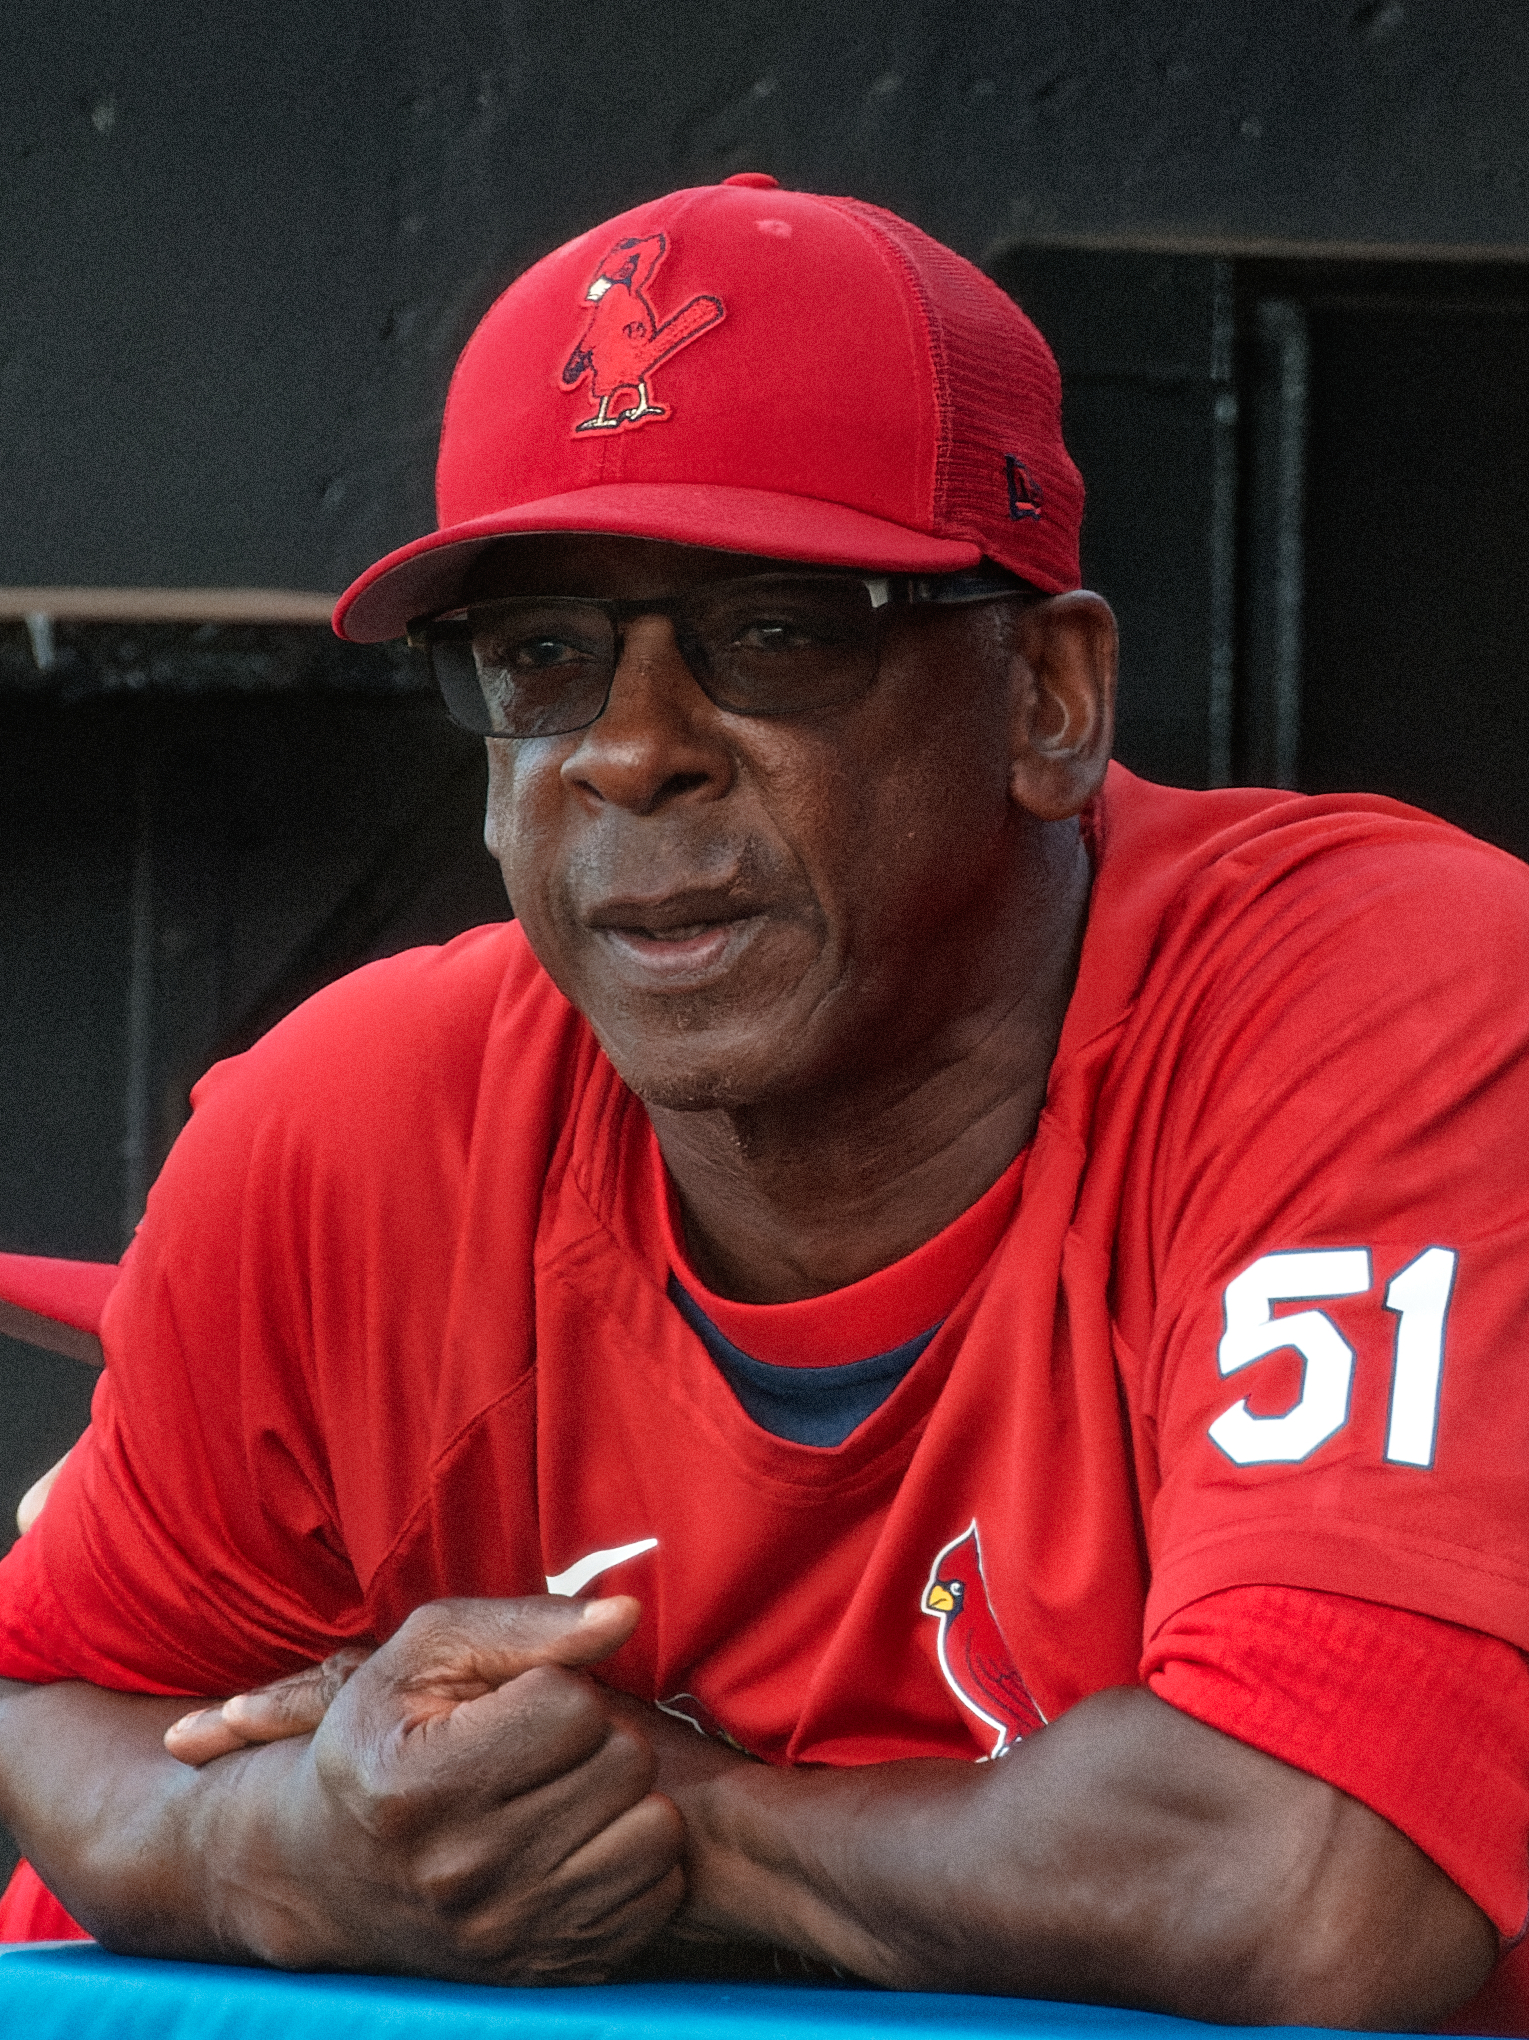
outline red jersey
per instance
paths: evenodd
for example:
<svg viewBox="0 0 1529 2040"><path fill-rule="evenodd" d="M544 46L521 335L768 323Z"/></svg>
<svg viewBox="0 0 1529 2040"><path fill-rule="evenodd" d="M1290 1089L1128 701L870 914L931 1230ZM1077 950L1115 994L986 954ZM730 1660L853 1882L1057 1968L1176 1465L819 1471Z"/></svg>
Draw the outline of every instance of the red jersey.
<svg viewBox="0 0 1529 2040"><path fill-rule="evenodd" d="M385 1638L422 1600L599 1587L638 1594L644 1620L601 1676L715 1727L772 1762L992 1755L1092 1692L1142 1676L1208 1719L1185 1693L1229 1670L1203 1616L1253 1590L1340 1612L1328 1629L1359 1657L1340 1611L1366 1602L1468 1633L1488 1654L1518 1759L1529 1742L1529 1387L1529 1186L1517 1130L1529 1121L1529 872L1508 857L1389 801L1153 789L1115 767L1092 818L1096 874L1079 974L1033 1143L1002 1186L997 1238L952 1298L939 1241L922 1250L938 1327L887 1398L837 1446L794 1443L753 1422L676 1302L661 1169L649 1120L510 924L368 968L317 997L247 1054L207 1076L107 1309L95 1419L36 1527L0 1568L0 1673L215 1696L259 1682L356 1638ZM1523 1923L1529 1796L1519 1765L1482 1874L1418 1835L1509 1935ZM1439 1734L1438 1697L1398 1691L1376 1710L1390 1740ZM868 1326L900 1283L903 1339L913 1258L859 1286ZM1406 1809L1360 1791L1411 1833Z"/></svg>

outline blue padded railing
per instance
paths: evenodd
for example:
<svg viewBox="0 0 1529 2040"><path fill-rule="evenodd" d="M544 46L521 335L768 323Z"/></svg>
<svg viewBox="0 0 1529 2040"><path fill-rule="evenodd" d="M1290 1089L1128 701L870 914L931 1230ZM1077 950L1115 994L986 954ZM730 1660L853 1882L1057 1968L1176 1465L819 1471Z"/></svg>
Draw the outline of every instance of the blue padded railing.
<svg viewBox="0 0 1529 2040"><path fill-rule="evenodd" d="M1247 2040L1249 2030L1099 2008L977 1996L899 1993L796 1985L640 1984L529 1990L370 1977L290 1975L261 1970L149 1961L110 1955L93 1944L61 1943L0 1947L0 2033L8 2040L1112 2040ZM1266 2035L1313 2029L1265 2028Z"/></svg>

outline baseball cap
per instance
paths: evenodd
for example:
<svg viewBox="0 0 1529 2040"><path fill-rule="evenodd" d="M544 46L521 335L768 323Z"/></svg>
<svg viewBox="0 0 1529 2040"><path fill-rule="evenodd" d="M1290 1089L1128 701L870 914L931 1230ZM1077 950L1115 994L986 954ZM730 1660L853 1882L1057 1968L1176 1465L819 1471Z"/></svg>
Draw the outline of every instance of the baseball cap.
<svg viewBox="0 0 1529 2040"><path fill-rule="evenodd" d="M1049 593L1077 587L1083 485L1061 439L1059 371L1045 341L1017 305L980 270L894 214L858 200L784 190L763 173L746 173L641 204L557 249L527 271L493 304L459 359L446 404L437 474L438 528L377 561L340 599L333 622L342 638L371 642L402 634L411 620L457 607L471 564L491 544L514 533L592 533L660 539L773 558L912 575L970 570L986 557Z"/></svg>

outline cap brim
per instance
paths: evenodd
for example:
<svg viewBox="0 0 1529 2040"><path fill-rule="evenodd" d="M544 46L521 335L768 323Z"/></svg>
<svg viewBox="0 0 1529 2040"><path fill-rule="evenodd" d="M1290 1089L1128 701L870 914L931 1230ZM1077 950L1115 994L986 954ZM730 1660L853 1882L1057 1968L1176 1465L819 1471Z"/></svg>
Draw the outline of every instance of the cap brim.
<svg viewBox="0 0 1529 2040"><path fill-rule="evenodd" d="M378 642L402 635L411 620L458 607L469 568L488 546L507 536L565 532L648 538L764 557L899 573L957 572L977 566L982 554L975 542L934 537L845 506L778 493L703 484L612 483L520 505L431 533L393 552L367 570L341 597L333 616L335 632L353 642Z"/></svg>

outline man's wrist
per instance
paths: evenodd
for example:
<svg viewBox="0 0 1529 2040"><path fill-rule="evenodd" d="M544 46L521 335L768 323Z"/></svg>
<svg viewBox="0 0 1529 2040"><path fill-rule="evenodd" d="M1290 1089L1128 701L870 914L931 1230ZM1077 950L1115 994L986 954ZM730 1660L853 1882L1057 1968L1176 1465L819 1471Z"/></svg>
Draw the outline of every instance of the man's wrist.
<svg viewBox="0 0 1529 2040"><path fill-rule="evenodd" d="M192 1932L223 1959L287 1969L355 1969L359 1966L355 1930L365 1922L337 1919L332 1887L322 1903L313 1875L316 1862L334 1863L335 1851L325 1847L322 1831L330 1811L329 1799L314 1761L311 1736L234 1751L189 1774L180 1860L196 1867L197 1889L188 1895ZM375 1951L375 1967L386 1967L381 1947ZM188 1947L176 1952L194 1955L200 1951Z"/></svg>
<svg viewBox="0 0 1529 2040"><path fill-rule="evenodd" d="M778 1950L817 1973L852 1974L873 1982L891 1982L883 1952L829 1886L821 1843L830 1831L843 1841L843 1822L854 1818L853 1802L863 1775L820 1767L782 1768L749 1762L730 1765L694 1785L679 1801L685 1821L687 1898L674 1926L692 1945L758 1947Z"/></svg>

